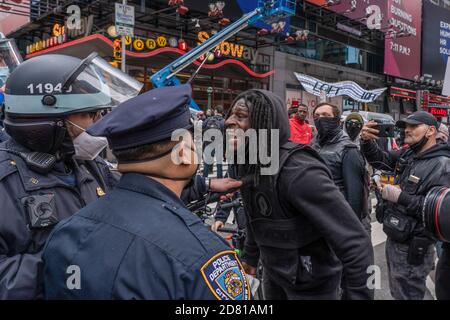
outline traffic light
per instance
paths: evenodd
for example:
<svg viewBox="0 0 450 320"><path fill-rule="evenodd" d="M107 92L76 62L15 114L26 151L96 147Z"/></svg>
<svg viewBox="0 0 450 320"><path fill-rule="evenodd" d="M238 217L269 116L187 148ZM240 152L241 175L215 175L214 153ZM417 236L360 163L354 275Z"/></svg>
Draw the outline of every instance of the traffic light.
<svg viewBox="0 0 450 320"><path fill-rule="evenodd" d="M113 58L118 61L121 61L122 59L122 44L120 39L115 39L113 45Z"/></svg>
<svg viewBox="0 0 450 320"><path fill-rule="evenodd" d="M430 92L427 90L418 90L416 94L416 100L417 110L423 110L428 111L429 102L429 98Z"/></svg>

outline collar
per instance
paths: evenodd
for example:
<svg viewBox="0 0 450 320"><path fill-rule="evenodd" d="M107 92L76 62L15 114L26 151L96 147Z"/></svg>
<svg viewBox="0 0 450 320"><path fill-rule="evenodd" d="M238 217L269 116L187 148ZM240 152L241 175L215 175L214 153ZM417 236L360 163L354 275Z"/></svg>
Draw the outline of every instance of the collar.
<svg viewBox="0 0 450 320"><path fill-rule="evenodd" d="M19 176L26 191L32 191L60 186L64 187L73 188L73 187L57 177L54 170L49 173L50 174L44 175L30 170L25 163L22 158L12 154L8 154L10 159L14 160ZM73 160L73 173L76 177L77 185L81 185L83 182L93 181L93 178L91 174L85 166L80 166L77 162ZM6 148L22 152L30 152L28 150L16 142L12 138L5 143Z"/></svg>
<svg viewBox="0 0 450 320"><path fill-rule="evenodd" d="M414 155L414 159L422 159L420 158L427 159L441 156L450 157L449 150L450 152L449 147L445 144L436 144L429 149L422 153L418 154L415 153L410 149L413 155Z"/></svg>
<svg viewBox="0 0 450 320"><path fill-rule="evenodd" d="M315 141L320 148L324 147L325 146L335 144L339 142L343 138L344 134L343 130L341 129L339 129L335 135L329 137L325 137L323 140L320 135L317 135L316 139ZM345 137L344 138L348 137L345 133Z"/></svg>
<svg viewBox="0 0 450 320"><path fill-rule="evenodd" d="M135 192L144 194L158 199L164 202L175 204L184 207L184 204L180 198L172 191L160 183L153 179L148 177L143 174L137 173L124 173L116 187L119 188Z"/></svg>

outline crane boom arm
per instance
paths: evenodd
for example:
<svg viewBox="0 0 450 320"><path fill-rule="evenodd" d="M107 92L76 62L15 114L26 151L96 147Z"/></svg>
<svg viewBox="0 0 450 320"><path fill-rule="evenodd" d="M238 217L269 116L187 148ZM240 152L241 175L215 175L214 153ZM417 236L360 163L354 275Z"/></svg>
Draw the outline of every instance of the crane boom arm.
<svg viewBox="0 0 450 320"><path fill-rule="evenodd" d="M201 44L177 59L153 75L151 80L154 87L172 86L179 85L181 81L175 76L181 71L203 55L209 52L214 48L248 26L262 20L269 22L275 21L286 17L295 14L296 0L259 0L256 9L244 15L239 19Z"/></svg>

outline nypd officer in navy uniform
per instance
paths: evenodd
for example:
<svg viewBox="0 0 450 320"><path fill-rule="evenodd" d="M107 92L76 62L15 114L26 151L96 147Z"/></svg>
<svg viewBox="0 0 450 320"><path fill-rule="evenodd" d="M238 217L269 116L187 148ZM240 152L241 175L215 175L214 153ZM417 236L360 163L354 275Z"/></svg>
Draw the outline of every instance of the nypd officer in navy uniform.
<svg viewBox="0 0 450 320"><path fill-rule="evenodd" d="M5 131L4 127L3 127L4 109L4 103L2 102L0 106L0 143L1 143L5 141L9 138Z"/></svg>
<svg viewBox="0 0 450 320"><path fill-rule="evenodd" d="M94 54L85 60L63 55L45 55L30 59L18 66L11 74L6 84L4 127L10 138L0 145L0 299L33 299L41 297L41 284L37 277L42 264L41 254L47 237L58 222L72 215L86 205L107 193L118 180L107 164L98 155L107 145L107 140L88 135L84 130L100 118L101 110L118 105L119 100L125 100L139 93L141 84L128 76L117 71L105 61ZM115 90L118 83L123 91ZM110 95L114 90L114 98Z"/></svg>
<svg viewBox="0 0 450 320"><path fill-rule="evenodd" d="M59 224L49 238L43 255L44 263L45 297L49 299L210 299L237 300L250 298L250 291L245 273L237 257L224 240L206 228L198 217L186 209L180 198L182 190L188 185L197 171L198 165L194 162L196 153L191 132L186 129L182 141L172 141L172 131L192 128L188 105L192 92L189 84L176 87L166 87L152 90L124 103L91 127L88 131L91 135L107 137L109 144L118 160L118 169L123 175L116 188L108 194Z"/></svg>
<svg viewBox="0 0 450 320"><path fill-rule="evenodd" d="M5 131L4 132L4 128L0 125L0 143L1 143L7 140L8 138L8 137Z"/></svg>

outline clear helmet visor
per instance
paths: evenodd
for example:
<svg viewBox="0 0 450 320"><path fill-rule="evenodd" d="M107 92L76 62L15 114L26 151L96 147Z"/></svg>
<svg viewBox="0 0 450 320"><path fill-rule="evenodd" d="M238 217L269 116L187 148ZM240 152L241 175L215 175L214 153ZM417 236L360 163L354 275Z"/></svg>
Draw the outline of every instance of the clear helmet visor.
<svg viewBox="0 0 450 320"><path fill-rule="evenodd" d="M84 60L80 65L68 78L64 86L64 90L68 93L85 94L92 94L97 96L100 104L104 104L104 107L115 107L121 103L126 101L131 98L136 97L141 91L143 84L120 70L114 67L95 53Z"/></svg>
<svg viewBox="0 0 450 320"><path fill-rule="evenodd" d="M18 65L23 61L21 56L13 39L0 39L0 88L4 87L7 79L11 72L13 72Z"/></svg>

